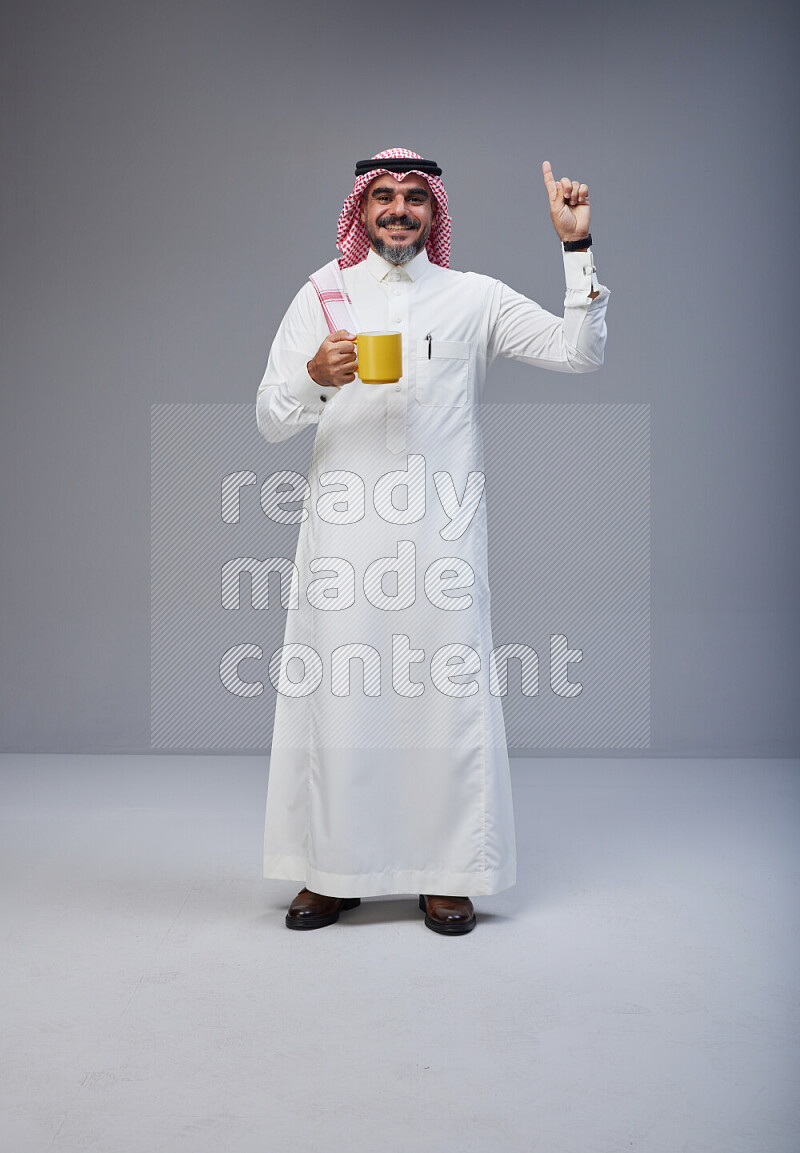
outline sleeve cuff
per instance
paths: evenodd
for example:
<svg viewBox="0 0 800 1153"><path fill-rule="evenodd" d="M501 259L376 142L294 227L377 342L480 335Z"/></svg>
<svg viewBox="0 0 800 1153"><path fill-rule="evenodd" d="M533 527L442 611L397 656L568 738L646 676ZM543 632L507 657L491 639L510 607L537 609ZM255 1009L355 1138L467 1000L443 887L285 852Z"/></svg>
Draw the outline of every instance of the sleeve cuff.
<svg viewBox="0 0 800 1153"><path fill-rule="evenodd" d="M567 289L582 291L588 296L591 291L598 291L600 287L598 283L591 247L585 252L565 252L562 247L566 285Z"/></svg>
<svg viewBox="0 0 800 1153"><path fill-rule="evenodd" d="M307 366L303 366L288 382L289 389L293 396L309 409L318 413L322 411L331 397L335 396L338 390L336 386L323 386L316 383L310 376L307 370Z"/></svg>

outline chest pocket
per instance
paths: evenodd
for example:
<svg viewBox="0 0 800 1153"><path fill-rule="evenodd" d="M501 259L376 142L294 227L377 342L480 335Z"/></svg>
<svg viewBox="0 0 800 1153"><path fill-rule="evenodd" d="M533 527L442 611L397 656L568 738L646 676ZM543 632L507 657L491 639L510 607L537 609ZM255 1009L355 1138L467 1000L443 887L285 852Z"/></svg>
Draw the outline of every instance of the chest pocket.
<svg viewBox="0 0 800 1153"><path fill-rule="evenodd" d="M430 343L425 339L417 340L416 371L416 397L419 403L427 406L460 407L467 403L468 393L470 356L470 342L442 341L434 338Z"/></svg>

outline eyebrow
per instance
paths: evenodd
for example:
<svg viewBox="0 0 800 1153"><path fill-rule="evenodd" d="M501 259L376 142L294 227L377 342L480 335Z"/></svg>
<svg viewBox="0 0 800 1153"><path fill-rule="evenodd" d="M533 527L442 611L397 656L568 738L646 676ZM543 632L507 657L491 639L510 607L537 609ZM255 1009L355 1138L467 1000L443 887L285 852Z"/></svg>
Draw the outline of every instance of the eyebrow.
<svg viewBox="0 0 800 1153"><path fill-rule="evenodd" d="M386 193L393 195L395 191L393 187L389 186L380 186L370 190L370 196L373 197L380 194ZM426 188L418 187L410 187L408 195L417 194L427 199L429 196L429 192Z"/></svg>

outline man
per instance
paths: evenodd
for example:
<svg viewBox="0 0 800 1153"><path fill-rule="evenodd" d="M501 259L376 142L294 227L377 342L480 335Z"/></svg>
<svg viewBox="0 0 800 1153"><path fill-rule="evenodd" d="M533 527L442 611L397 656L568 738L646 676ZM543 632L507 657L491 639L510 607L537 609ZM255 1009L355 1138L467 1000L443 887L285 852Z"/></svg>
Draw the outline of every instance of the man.
<svg viewBox="0 0 800 1153"><path fill-rule="evenodd" d="M516 883L514 822L505 732L492 652L479 405L487 368L498 354L561 372L593 372L603 363L609 290L597 283L592 259L588 186L572 179L555 180L548 162L542 164L552 223L563 243L567 290L563 320L491 277L449 270L450 217L440 167L405 149L391 149L357 165L355 184L340 214L336 243L343 256L315 274L298 293L280 325L256 399L258 428L268 442L282 441L310 424L318 425L307 484L286 473L293 500L304 500L284 644L270 662L270 677L278 690L267 799L264 876L304 881L285 918L290 929L314 929L331 923L367 895L418 893L427 928L446 934L468 933L477 923L471 897L498 892ZM370 331L401 331L404 375L396 383L373 385L357 378L356 333Z"/></svg>

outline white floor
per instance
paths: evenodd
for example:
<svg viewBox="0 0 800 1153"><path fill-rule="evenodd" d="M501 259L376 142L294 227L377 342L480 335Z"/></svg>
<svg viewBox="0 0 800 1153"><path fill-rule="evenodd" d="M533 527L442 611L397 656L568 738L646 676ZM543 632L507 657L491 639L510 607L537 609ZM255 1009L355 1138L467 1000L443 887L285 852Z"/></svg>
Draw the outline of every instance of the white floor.
<svg viewBox="0 0 800 1153"><path fill-rule="evenodd" d="M329 928L300 934L284 928L285 907L300 885L261 880L260 863L267 766L265 757L1 756L4 985L1 1149L21 1153L74 1150L83 1153L597 1153L796 1153L800 1146L798 1030L798 814L800 763L787 761L543 760L513 762L519 867L518 885L496 897L477 899L478 927L465 937L446 938L425 929L415 897L370 898Z"/></svg>

